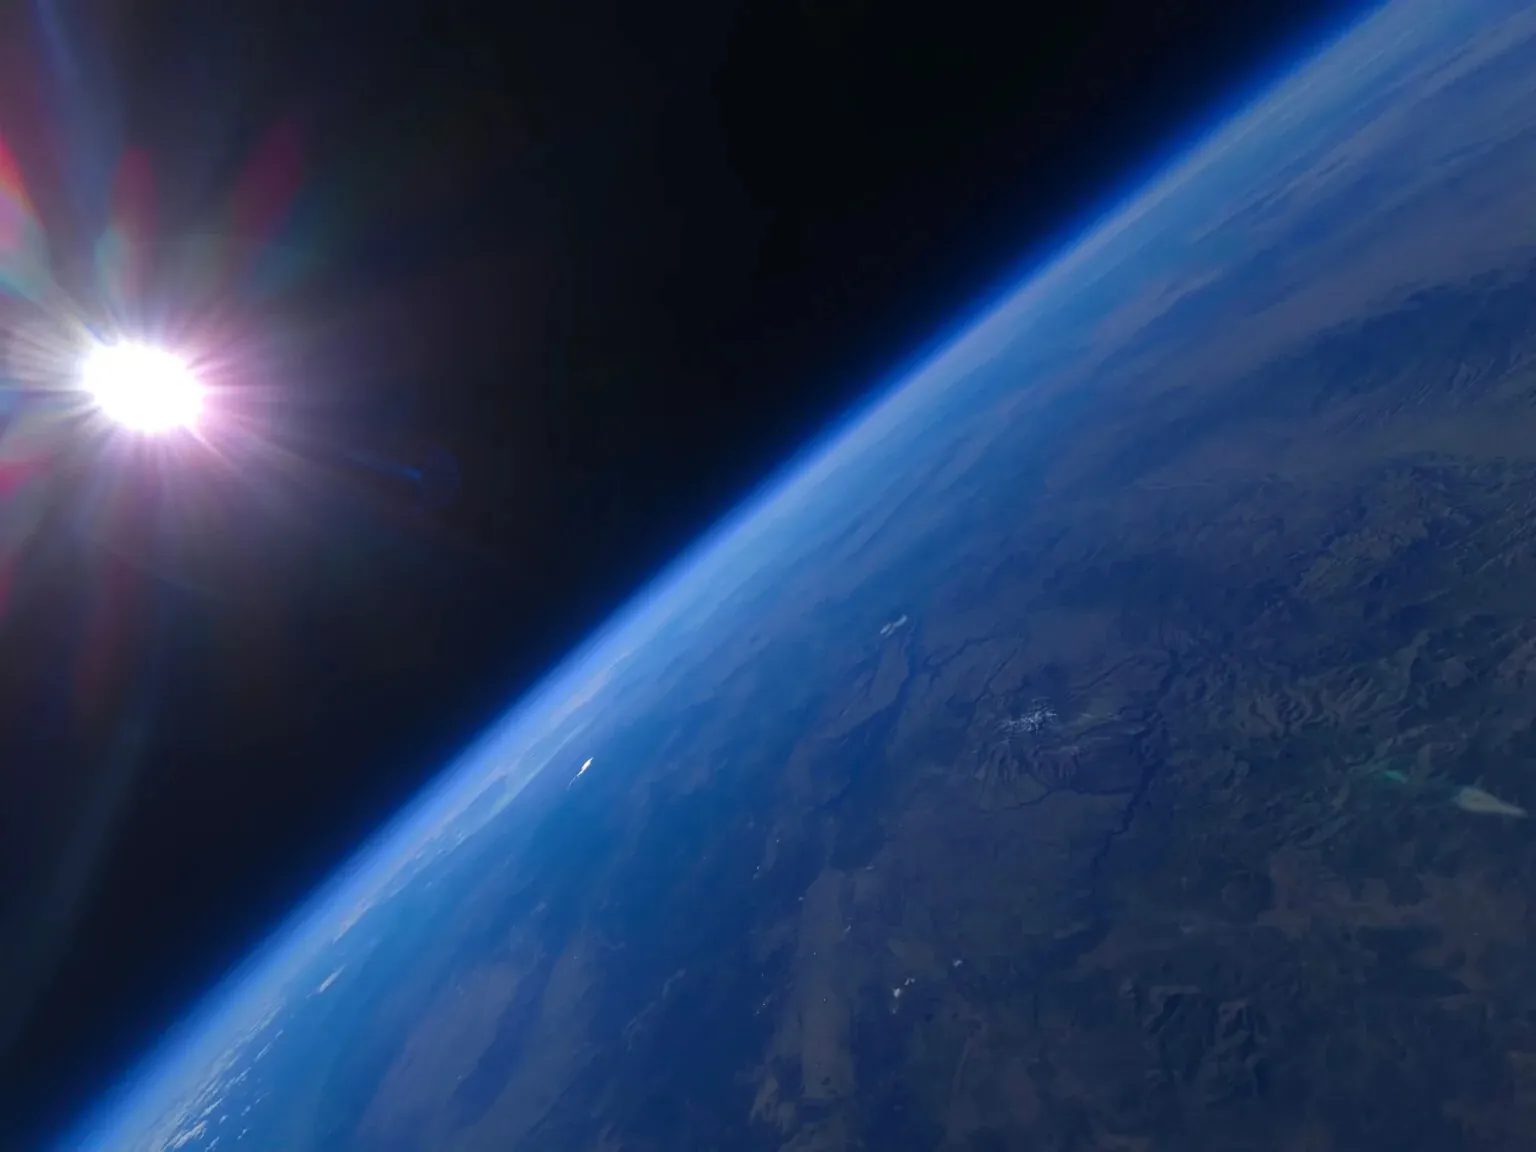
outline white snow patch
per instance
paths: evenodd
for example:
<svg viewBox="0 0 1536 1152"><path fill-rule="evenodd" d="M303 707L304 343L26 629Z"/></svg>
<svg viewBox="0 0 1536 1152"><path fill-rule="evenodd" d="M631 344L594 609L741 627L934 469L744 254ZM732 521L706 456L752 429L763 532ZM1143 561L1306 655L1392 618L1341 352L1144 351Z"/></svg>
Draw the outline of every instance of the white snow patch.
<svg viewBox="0 0 1536 1152"><path fill-rule="evenodd" d="M181 1148L204 1135L206 1131L206 1122L200 1121L184 1131L177 1134L167 1143L166 1148L170 1150Z"/></svg>
<svg viewBox="0 0 1536 1152"><path fill-rule="evenodd" d="M1048 705L1041 704L1033 707L1016 717L1003 722L1002 727L1004 731L1013 734L1038 732L1058 718L1057 713Z"/></svg>

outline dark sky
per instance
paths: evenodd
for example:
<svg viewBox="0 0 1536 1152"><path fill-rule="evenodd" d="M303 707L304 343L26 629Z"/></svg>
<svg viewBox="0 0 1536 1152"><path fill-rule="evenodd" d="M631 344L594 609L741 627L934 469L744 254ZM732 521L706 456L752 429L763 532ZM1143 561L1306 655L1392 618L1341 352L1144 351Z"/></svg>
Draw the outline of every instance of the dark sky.
<svg viewBox="0 0 1536 1152"><path fill-rule="evenodd" d="M960 0L922 6L867 0L474 3L61 2L56 26L5 25L0 120L63 266L77 266L103 201L154 206L153 315L190 318L224 342L229 402L262 428L266 450L242 456L239 483L180 457L115 478L141 518L70 531L99 466L76 451L3 620L3 827L0 1119L54 1123L150 1040L519 690L815 430L914 356L1261 75L1291 57L1342 9L1318 0L1078 0L1073 5ZM361 461L413 464L445 450L458 462L457 499L443 505ZM166 485L199 477L196 530L155 534ZM289 274L261 297L230 237L290 255ZM211 236L223 279L188 288L193 238Z"/></svg>

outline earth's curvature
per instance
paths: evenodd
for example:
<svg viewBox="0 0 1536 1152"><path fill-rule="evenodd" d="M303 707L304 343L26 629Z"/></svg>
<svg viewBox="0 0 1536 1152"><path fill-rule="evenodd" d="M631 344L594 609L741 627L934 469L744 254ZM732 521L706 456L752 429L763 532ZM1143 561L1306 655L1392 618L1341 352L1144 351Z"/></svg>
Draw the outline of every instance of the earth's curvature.
<svg viewBox="0 0 1536 1152"><path fill-rule="evenodd" d="M1497 0L1403 0L1380 11L1232 118L754 500L525 701L65 1142L100 1149L623 1150L1428 1150L1521 1148L1536 1132L1536 694L1536 8Z"/></svg>

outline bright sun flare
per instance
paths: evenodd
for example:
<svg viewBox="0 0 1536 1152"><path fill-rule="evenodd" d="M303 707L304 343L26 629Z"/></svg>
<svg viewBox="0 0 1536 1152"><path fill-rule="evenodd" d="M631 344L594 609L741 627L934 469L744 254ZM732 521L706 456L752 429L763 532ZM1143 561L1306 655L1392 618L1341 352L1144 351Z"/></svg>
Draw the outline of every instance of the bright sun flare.
<svg viewBox="0 0 1536 1152"><path fill-rule="evenodd" d="M81 382L107 417L133 431L154 433L192 425L202 406L202 387L189 366L181 358L164 349L140 343L124 342L95 346L86 357L81 370Z"/></svg>

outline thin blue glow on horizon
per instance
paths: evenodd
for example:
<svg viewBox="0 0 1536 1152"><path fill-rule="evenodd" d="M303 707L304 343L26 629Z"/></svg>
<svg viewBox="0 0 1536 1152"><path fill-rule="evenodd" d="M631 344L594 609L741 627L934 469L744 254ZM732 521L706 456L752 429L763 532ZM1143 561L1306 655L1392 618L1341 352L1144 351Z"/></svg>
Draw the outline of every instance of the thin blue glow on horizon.
<svg viewBox="0 0 1536 1152"><path fill-rule="evenodd" d="M373 884L385 864L400 857L402 843L431 829L471 781L486 775L487 762L536 715L563 701L612 662L622 640L633 646L665 619L665 610L689 599L688 590L730 558L731 548L773 505L809 494L818 476L860 450L955 378L957 366L987 350L1018 315L1218 158L1223 146L1293 92L1301 80L1393 6L1375 3L1359 8L1283 66L1265 71L1220 105L1197 127L1080 216L1080 223L1024 260L1006 286L993 292L898 366L673 560L511 706L412 799L370 837L263 942L201 998L201 1004L176 1025L77 1121L56 1146L61 1150L121 1149L117 1135L130 1121L145 1124L160 1116L165 1091L228 1044L224 1029L251 1012L262 992L275 993L309 957L304 950Z"/></svg>

